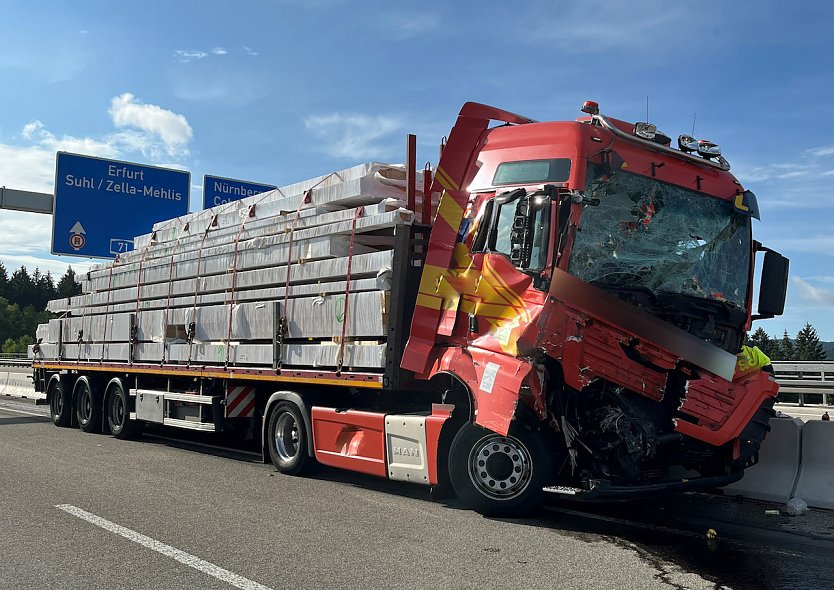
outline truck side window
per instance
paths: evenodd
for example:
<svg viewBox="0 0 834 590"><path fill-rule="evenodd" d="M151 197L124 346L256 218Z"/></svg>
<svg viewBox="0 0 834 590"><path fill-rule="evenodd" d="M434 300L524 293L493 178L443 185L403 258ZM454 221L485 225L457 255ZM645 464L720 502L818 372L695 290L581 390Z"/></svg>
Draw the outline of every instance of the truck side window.
<svg viewBox="0 0 834 590"><path fill-rule="evenodd" d="M489 249L492 251L501 253L511 257L512 251L512 244L511 237L516 210L517 205L517 201L513 201L499 206L497 218L495 222L497 230L495 233L495 238L494 242Z"/></svg>

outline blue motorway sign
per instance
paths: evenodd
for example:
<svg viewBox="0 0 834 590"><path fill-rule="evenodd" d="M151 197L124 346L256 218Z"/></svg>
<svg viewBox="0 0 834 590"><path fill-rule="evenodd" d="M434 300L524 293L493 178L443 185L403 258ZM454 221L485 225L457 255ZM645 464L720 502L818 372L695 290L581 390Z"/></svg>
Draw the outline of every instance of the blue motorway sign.
<svg viewBox="0 0 834 590"><path fill-rule="evenodd" d="M277 188L276 186L219 177L208 175L204 175L203 188L203 208L205 209L240 199Z"/></svg>
<svg viewBox="0 0 834 590"><path fill-rule="evenodd" d="M133 249L133 237L150 232L154 223L183 215L188 213L190 181L190 172L99 158L58 151L56 159L55 193L53 214L52 253L91 257L110 258Z"/></svg>

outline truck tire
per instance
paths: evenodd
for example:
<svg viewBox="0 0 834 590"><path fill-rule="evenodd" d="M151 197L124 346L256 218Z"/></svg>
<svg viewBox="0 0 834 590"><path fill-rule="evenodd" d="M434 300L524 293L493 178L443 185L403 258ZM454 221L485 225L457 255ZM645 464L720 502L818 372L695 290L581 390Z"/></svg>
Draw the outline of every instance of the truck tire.
<svg viewBox="0 0 834 590"><path fill-rule="evenodd" d="M299 408L293 402L281 401L275 408L270 417L267 433L267 441L270 459L279 472L289 475L300 475L309 470L314 461L308 454L308 434L304 419Z"/></svg>
<svg viewBox="0 0 834 590"><path fill-rule="evenodd" d="M62 427L70 427L72 420L72 405L70 392L65 389L60 379L56 376L49 381L47 394L50 404L50 411L53 423L57 426Z"/></svg>
<svg viewBox="0 0 834 590"><path fill-rule="evenodd" d="M460 500L469 508L487 516L515 517L528 515L537 508L541 501L544 487L548 483L553 471L551 450L547 446L545 437L540 433L515 424L508 435L504 436L468 422L457 433L451 445L449 456L450 480Z"/></svg>
<svg viewBox="0 0 834 590"><path fill-rule="evenodd" d="M141 425L135 420L130 420L130 409L128 397L120 380L115 379L110 382L107 391L107 398L105 406L105 413L108 426L112 435L118 439L128 439L136 437L141 430Z"/></svg>
<svg viewBox="0 0 834 590"><path fill-rule="evenodd" d="M100 398L94 390L92 385L86 377L80 377L76 383L74 390L74 394L76 409L76 418L80 429L86 433L96 433L101 431L101 407Z"/></svg>

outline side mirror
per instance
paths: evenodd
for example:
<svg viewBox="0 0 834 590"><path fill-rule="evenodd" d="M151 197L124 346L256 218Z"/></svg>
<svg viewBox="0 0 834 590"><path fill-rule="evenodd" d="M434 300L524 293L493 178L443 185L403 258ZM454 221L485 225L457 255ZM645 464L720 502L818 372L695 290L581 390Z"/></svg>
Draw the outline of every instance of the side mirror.
<svg viewBox="0 0 834 590"><path fill-rule="evenodd" d="M758 313L758 318L767 318L781 315L784 310L788 280L789 260L777 252L770 250L766 250L762 270L762 274L759 292Z"/></svg>
<svg viewBox="0 0 834 590"><path fill-rule="evenodd" d="M531 219L530 215L531 197L527 196L517 202L510 238L511 242L511 248L510 259L516 267L523 268L529 267L532 242Z"/></svg>

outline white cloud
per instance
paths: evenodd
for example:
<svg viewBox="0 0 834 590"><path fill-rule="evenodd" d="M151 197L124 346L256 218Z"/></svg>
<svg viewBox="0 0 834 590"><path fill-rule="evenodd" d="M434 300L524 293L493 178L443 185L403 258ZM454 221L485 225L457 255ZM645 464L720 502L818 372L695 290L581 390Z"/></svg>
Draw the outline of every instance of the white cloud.
<svg viewBox="0 0 834 590"><path fill-rule="evenodd" d="M744 183L749 183L762 182L775 179L788 179L804 177L811 178L816 178L823 175L818 164L807 160L807 158L803 158L797 161L784 163L771 164L766 166L758 166L751 168L745 168L744 163L737 164L733 169L735 176Z"/></svg>
<svg viewBox="0 0 834 590"><path fill-rule="evenodd" d="M188 63L194 60L204 59L202 58L208 57L209 53L199 50L176 50L174 53L174 57L182 63Z"/></svg>
<svg viewBox="0 0 834 590"><path fill-rule="evenodd" d="M830 275L814 275L807 277L807 280L812 281L827 283L834 284L834 276Z"/></svg>
<svg viewBox="0 0 834 590"><path fill-rule="evenodd" d="M521 39L549 45L567 51L581 53L621 50L657 51L658 47L668 44L681 45L681 23L686 23L687 30L700 30L706 19L704 11L700 11L687 3L671 3L660 0L650 0L639 3L618 3L605 0L585 0L584 2L564 3L542 2L530 9L526 16L524 24L526 30Z"/></svg>
<svg viewBox="0 0 834 590"><path fill-rule="evenodd" d="M58 150L108 158L131 159L130 154L140 153L147 159L167 167L182 168L182 164L171 160L187 155L187 145L193 134L186 118L154 105L141 104L128 94L113 98L113 107L110 111L114 125L135 127L121 129L99 137L55 136L41 120L33 120L21 129L19 138L30 145L11 145L0 143L0 184L16 189L50 193L54 191L55 155ZM47 215L2 210L0 214L0 257L8 269L24 265L31 271L37 266L43 271L50 270L57 278L64 273L69 263L78 271L85 271L91 264L84 259L77 261L49 257L52 219Z"/></svg>
<svg viewBox="0 0 834 590"><path fill-rule="evenodd" d="M304 120L305 127L321 140L322 151L336 158L357 159L384 158L395 150L391 136L402 129L402 122L396 117L382 115L350 114L333 113L328 115L311 115Z"/></svg>
<svg viewBox="0 0 834 590"><path fill-rule="evenodd" d="M29 254L49 250L52 223L51 216L37 213L9 212L3 211L4 215L0 219L0 250L4 259L9 253L20 254Z"/></svg>
<svg viewBox="0 0 834 590"><path fill-rule="evenodd" d="M792 284L797 288L799 298L806 302L818 305L830 306L834 306L834 291L820 288L813 285L798 276L794 276L791 280Z"/></svg>
<svg viewBox="0 0 834 590"><path fill-rule="evenodd" d="M809 154L814 157L823 157L827 156L834 155L834 146L821 146L823 147L812 148L805 151Z"/></svg>
<svg viewBox="0 0 834 590"><path fill-rule="evenodd" d="M77 262L70 261L66 259L50 258L46 258L35 256L7 255L3 254L2 259L3 263L6 268L9 275L22 266L25 266L27 270L31 275L37 267L43 274L50 272L56 284L65 273L68 267L71 266L77 275L84 274L89 270L93 263L88 262L84 258Z"/></svg>
<svg viewBox="0 0 834 590"><path fill-rule="evenodd" d="M115 127L134 127L160 138L171 156L183 152L187 153L185 147L193 137L193 131L185 116L173 112L156 105L140 103L131 93L125 93L113 98L111 102L110 114Z"/></svg>
<svg viewBox="0 0 834 590"><path fill-rule="evenodd" d="M817 234L803 237L787 238L771 238L769 241L773 247L784 252L822 254L834 255L834 235Z"/></svg>
<svg viewBox="0 0 834 590"><path fill-rule="evenodd" d="M253 56L257 56L260 54L247 46L242 46L242 48L248 55Z"/></svg>
<svg viewBox="0 0 834 590"><path fill-rule="evenodd" d="M440 29L440 19L437 14L425 13L412 13L410 14L391 14L384 16L381 20L382 27L389 37L399 40L409 40L436 30Z"/></svg>
<svg viewBox="0 0 834 590"><path fill-rule="evenodd" d="M173 57L181 63L190 63L190 62L204 59L212 55L219 56L228 54L228 51L222 47L214 47L208 50L194 49L179 49L174 51Z"/></svg>

